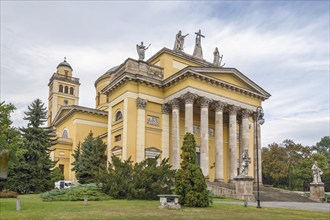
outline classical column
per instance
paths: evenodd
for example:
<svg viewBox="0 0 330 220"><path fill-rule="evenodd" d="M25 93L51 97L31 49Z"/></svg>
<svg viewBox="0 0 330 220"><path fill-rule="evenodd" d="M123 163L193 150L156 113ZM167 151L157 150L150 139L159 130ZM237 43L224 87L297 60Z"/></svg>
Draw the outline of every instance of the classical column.
<svg viewBox="0 0 330 220"><path fill-rule="evenodd" d="M196 95L189 92L187 92L187 93L181 96L181 100L182 98L185 102L185 133L190 132L188 133L193 133L193 104L196 97Z"/></svg>
<svg viewBox="0 0 330 220"><path fill-rule="evenodd" d="M241 126L242 126L241 133L241 144L242 148L240 154L244 151L244 150L249 148L249 119L248 119L252 112L251 111L247 109L243 109L241 112L242 121Z"/></svg>
<svg viewBox="0 0 330 220"><path fill-rule="evenodd" d="M180 165L180 131L179 122L180 118L179 113L179 100L177 99L173 99L175 100L170 101L170 103L172 106L172 168L176 170L179 169Z"/></svg>
<svg viewBox="0 0 330 220"><path fill-rule="evenodd" d="M223 181L224 179L224 175L223 146L223 110L225 106L225 104L219 101L214 104L215 110L215 181Z"/></svg>
<svg viewBox="0 0 330 220"><path fill-rule="evenodd" d="M262 162L261 149L261 125L258 123L256 123L257 117L257 115L254 111L253 116L254 124L253 122L254 130L254 151L254 174L255 182L257 182L257 175L256 177L257 171L257 164L258 162L259 174L259 183L262 184L262 165L261 160ZM258 157L259 161L257 161L257 156L255 147L256 145L256 141L258 142ZM256 140L256 136L256 135L258 131L258 140Z"/></svg>
<svg viewBox="0 0 330 220"><path fill-rule="evenodd" d="M137 133L136 152L136 162L140 162L144 160L145 152L145 119L146 121L145 109L147 102L147 100L139 98L137 98Z"/></svg>
<svg viewBox="0 0 330 220"><path fill-rule="evenodd" d="M204 97L200 99L201 111L201 117L200 121L201 125L201 135L200 133L201 141L201 168L204 176L208 178L209 172L209 134L208 111L209 103L212 101L209 99Z"/></svg>
<svg viewBox="0 0 330 220"><path fill-rule="evenodd" d="M170 107L168 104L164 104L162 107L162 159L167 158L169 158L169 115Z"/></svg>
<svg viewBox="0 0 330 220"><path fill-rule="evenodd" d="M237 176L237 115L238 107L234 106L230 106L229 109L229 181L232 181L235 176Z"/></svg>

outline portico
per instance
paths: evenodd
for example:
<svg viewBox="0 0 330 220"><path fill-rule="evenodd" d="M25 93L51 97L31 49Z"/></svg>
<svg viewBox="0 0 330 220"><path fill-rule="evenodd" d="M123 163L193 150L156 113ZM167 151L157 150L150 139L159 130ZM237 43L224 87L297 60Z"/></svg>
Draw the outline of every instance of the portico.
<svg viewBox="0 0 330 220"><path fill-rule="evenodd" d="M251 154L254 154L253 141L249 139L254 136L252 125L252 114L257 107L237 103L233 104L219 97L205 98L213 95L202 96L195 91L186 91L185 93L176 95L176 97L167 102L171 109L171 113L168 120L172 119L172 125L170 129L172 133L171 137L172 149L172 165L174 169L178 169L180 165L180 145L181 147L180 133L187 132L194 133L199 140L200 148L200 166L205 177L208 178L210 173L210 168L213 169L215 181L224 181L224 173L228 173L227 179L231 182L236 175L241 164L238 161L241 149L247 148L252 150ZM201 116L199 121L194 120L194 114ZM200 129L194 129L194 122L200 125ZM229 133L224 133L224 127L229 127ZM184 126L180 127L179 118L184 122ZM224 154L228 154L228 159L224 159ZM210 151L215 152L212 159ZM225 142L228 149L224 149ZM212 140L208 139L212 134ZM213 164L209 162L214 160ZM241 125L241 129L237 128ZM166 136L169 134L162 134ZM210 125L215 128L214 130ZM242 140L240 143L238 140Z"/></svg>

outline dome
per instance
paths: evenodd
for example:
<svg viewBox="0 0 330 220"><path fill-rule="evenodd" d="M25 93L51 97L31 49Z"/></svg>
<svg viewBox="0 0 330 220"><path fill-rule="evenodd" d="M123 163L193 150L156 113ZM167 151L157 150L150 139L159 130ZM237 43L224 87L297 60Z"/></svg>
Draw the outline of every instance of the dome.
<svg viewBox="0 0 330 220"><path fill-rule="evenodd" d="M59 64L58 64L57 68L59 68L61 66L67 67L71 69L72 70L73 70L70 64L66 61L66 57L64 57L64 61Z"/></svg>

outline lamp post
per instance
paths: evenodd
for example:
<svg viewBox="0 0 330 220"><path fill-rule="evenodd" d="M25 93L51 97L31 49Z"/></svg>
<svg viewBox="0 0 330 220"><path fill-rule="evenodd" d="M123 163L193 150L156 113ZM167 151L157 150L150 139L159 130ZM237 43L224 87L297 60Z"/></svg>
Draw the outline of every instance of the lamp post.
<svg viewBox="0 0 330 220"><path fill-rule="evenodd" d="M258 106L256 110L255 120L256 132L256 152L256 160L257 165L256 169L257 175L256 173L257 179L257 208L261 208L260 203L259 185L259 157L258 134L258 125L262 125L263 124L265 120L263 119L264 113L262 107Z"/></svg>

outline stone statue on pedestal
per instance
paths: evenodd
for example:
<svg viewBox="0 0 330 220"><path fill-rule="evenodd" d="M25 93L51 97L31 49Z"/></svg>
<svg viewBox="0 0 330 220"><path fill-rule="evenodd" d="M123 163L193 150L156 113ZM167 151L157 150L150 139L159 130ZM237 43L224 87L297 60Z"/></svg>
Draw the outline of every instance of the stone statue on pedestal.
<svg viewBox="0 0 330 220"><path fill-rule="evenodd" d="M321 178L322 173L323 175L323 171L318 167L317 166L317 162L315 161L312 167L313 179L313 183L322 183Z"/></svg>
<svg viewBox="0 0 330 220"><path fill-rule="evenodd" d="M240 176L246 176L248 175L249 165L251 162L251 160L248 154L248 149L244 149L244 151L242 155L242 163L241 167Z"/></svg>
<svg viewBox="0 0 330 220"><path fill-rule="evenodd" d="M178 33L176 36L176 37L173 50L175 51L182 52L184 47L184 45L183 47L184 43L185 37L189 35L190 34L182 35L182 33L180 29Z"/></svg>
<svg viewBox="0 0 330 220"><path fill-rule="evenodd" d="M217 67L222 67L226 64L221 65L222 60L223 56L222 54L220 57L220 54L217 47L216 47L214 52L213 53L214 56L213 65Z"/></svg>
<svg viewBox="0 0 330 220"><path fill-rule="evenodd" d="M143 42L141 42L141 45L136 44L138 45L136 45L137 51L139 58L140 61L143 61L145 57L145 52L149 47L151 45L150 43L148 47L147 47L143 45Z"/></svg>

